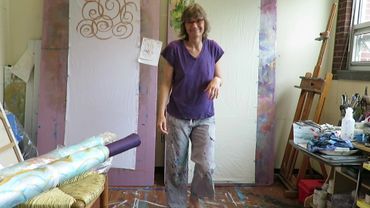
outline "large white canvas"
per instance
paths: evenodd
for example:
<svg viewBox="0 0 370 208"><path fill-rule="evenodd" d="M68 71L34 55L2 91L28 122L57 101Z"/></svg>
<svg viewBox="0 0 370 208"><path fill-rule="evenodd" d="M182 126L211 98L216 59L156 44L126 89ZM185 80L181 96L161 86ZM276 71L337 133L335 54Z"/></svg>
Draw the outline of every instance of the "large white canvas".
<svg viewBox="0 0 370 208"><path fill-rule="evenodd" d="M209 0L196 0L207 12L211 27L209 36L221 45L225 52L221 60L224 84L223 84L219 98L215 101L216 119L216 144L215 153L216 167L214 177L215 182L222 183L232 182L243 183L255 183L255 162L256 142L257 120L257 103L259 51L260 1L250 0L234 0L229 2ZM191 164L189 173L192 174L193 170L193 164Z"/></svg>
<svg viewBox="0 0 370 208"><path fill-rule="evenodd" d="M75 0L70 0L69 55L67 93L65 144L69 145L79 142L84 139L108 131L117 134L119 139L137 132L138 118L139 65L137 61L140 39L140 0L95 1ZM135 149L116 156L113 161L113 167L135 169L136 151ZM96 20L97 26L102 28L100 32L91 33L85 25L90 23ZM122 22L125 27L109 28L110 19L114 25L118 21ZM96 15L103 11L106 16L96 19ZM93 6L100 2L100 8ZM120 33L123 29L127 29L126 33ZM103 30L105 26L108 30Z"/></svg>

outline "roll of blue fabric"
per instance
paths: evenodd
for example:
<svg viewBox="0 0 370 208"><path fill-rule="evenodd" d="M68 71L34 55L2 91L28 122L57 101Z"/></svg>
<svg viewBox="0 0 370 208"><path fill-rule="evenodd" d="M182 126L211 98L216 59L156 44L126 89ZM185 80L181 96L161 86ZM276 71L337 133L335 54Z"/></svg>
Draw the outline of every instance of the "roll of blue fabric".
<svg viewBox="0 0 370 208"><path fill-rule="evenodd" d="M139 146L142 143L138 134L132 134L124 138L111 143L106 145L109 150L109 157L111 157L118 154L128 150L135 147Z"/></svg>

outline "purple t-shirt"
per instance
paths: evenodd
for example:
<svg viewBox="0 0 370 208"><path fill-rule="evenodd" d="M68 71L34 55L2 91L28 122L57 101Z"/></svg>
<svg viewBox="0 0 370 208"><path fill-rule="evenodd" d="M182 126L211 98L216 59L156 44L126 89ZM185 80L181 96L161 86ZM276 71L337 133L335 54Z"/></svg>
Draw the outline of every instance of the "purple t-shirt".
<svg viewBox="0 0 370 208"><path fill-rule="evenodd" d="M204 91L209 83L214 77L216 62L220 59L224 52L220 46L214 40L204 39L202 49L197 59L193 57L186 48L184 44L184 40L176 40L168 44L168 46L163 50L161 54L174 69L172 84L172 90L167 108L167 112L174 117L181 119L202 119L210 117L214 115L214 111L213 100L209 99L208 94Z"/></svg>

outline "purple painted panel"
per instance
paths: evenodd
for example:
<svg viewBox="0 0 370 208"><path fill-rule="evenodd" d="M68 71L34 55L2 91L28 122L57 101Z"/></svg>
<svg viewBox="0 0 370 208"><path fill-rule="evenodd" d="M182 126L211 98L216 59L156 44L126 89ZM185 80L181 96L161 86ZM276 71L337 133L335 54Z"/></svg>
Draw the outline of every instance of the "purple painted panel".
<svg viewBox="0 0 370 208"><path fill-rule="evenodd" d="M46 153L54 149L59 145L64 144L65 115L66 97L66 82L68 49L52 50L42 49L41 60L40 76L39 99L38 131L37 146L40 154Z"/></svg>
<svg viewBox="0 0 370 208"><path fill-rule="evenodd" d="M37 147L40 154L43 154L56 148L60 144L64 144L65 117L66 107L66 85L68 57L68 0L44 0L43 17L43 26L41 59L39 93L39 107L37 141Z"/></svg>
<svg viewBox="0 0 370 208"><path fill-rule="evenodd" d="M275 67L276 53L275 49L276 45L276 0L261 0L260 32L259 35L259 55L260 53L258 84L258 98L257 121L256 163L255 172L256 185L269 185L273 183L275 159L275 154L270 154L274 152L274 132L275 110L275 100L274 96L275 90Z"/></svg>
<svg viewBox="0 0 370 208"><path fill-rule="evenodd" d="M66 17L69 13L69 7L68 0L56 0L52 1L46 0L44 2L43 28L42 41L42 48L55 49L61 49L59 48L68 49L68 42L69 32L68 25L69 21L68 16ZM53 3L47 3L51 1Z"/></svg>

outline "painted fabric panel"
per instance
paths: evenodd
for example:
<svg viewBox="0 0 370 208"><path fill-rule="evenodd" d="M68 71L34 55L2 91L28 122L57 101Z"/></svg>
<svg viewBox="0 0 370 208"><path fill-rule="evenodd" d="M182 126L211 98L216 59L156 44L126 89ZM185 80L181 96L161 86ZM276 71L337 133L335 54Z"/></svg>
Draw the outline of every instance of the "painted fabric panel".
<svg viewBox="0 0 370 208"><path fill-rule="evenodd" d="M69 3L70 14L69 31L69 55L67 89L67 97L65 139L65 146L81 141L80 139L106 131L115 132L121 138L133 132L137 132L138 125L139 87L139 65L137 58L139 53L140 33L140 0L134 0L124 1L72 0ZM136 162L136 150L132 149L114 158L112 166L118 168L134 169Z"/></svg>

